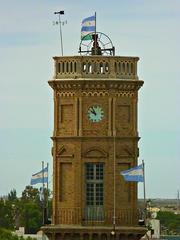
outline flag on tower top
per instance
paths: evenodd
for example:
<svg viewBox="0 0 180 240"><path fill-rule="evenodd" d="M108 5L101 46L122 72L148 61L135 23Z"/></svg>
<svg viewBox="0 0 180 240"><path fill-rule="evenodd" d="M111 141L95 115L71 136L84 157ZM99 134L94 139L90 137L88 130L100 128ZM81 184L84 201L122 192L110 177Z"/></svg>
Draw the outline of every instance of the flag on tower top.
<svg viewBox="0 0 180 240"><path fill-rule="evenodd" d="M81 39L86 40L91 40L92 38L92 36L91 35L87 35L93 32L95 32L96 28L96 19L95 15L92 16L88 17L84 19L83 19L82 23L81 32Z"/></svg>
<svg viewBox="0 0 180 240"><path fill-rule="evenodd" d="M120 173L124 178L125 181L143 182L144 182L144 175L143 164L140 165L124 171L122 171Z"/></svg>

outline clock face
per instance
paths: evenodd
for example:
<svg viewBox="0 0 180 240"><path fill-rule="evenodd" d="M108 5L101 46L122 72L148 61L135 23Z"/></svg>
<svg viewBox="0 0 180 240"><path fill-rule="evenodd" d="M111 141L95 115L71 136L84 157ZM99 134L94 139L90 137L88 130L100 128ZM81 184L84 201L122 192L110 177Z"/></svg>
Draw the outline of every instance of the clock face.
<svg viewBox="0 0 180 240"><path fill-rule="evenodd" d="M101 121L104 116L104 112L102 108L103 107L101 107L97 105L95 105L91 106L88 110L87 115L88 115L88 119L93 122L97 122Z"/></svg>

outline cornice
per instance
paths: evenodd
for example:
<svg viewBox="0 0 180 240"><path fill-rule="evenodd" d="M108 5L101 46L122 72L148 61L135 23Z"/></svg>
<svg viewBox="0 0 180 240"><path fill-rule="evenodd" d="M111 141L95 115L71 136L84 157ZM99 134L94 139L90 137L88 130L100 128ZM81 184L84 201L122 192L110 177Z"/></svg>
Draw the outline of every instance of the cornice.
<svg viewBox="0 0 180 240"><path fill-rule="evenodd" d="M112 136L53 136L50 138L54 141L55 140L62 139L66 140L64 139L68 140L69 139L72 140L70 139L79 140L84 140L99 139L111 140L111 142L113 138L114 140L114 137ZM116 136L115 139L118 140L131 140L129 139L133 140L131 139L138 141L140 140L140 137L138 136L125 136L121 137L123 136L119 137L121 136Z"/></svg>
<svg viewBox="0 0 180 240"><path fill-rule="evenodd" d="M64 79L62 80L49 80L48 82L50 86L51 86L53 90L61 91L68 90L110 90L110 89L126 91L136 91L143 85L144 81L142 80L117 80L97 79L82 79L74 80Z"/></svg>
<svg viewBox="0 0 180 240"><path fill-rule="evenodd" d="M134 60L138 61L139 59L139 57L137 56L112 56L96 55L83 56L79 55L76 55L72 56L54 56L53 59L56 60L61 60L65 61L70 59L74 60L79 59L95 59L99 60L104 59L102 60L107 59L122 60Z"/></svg>

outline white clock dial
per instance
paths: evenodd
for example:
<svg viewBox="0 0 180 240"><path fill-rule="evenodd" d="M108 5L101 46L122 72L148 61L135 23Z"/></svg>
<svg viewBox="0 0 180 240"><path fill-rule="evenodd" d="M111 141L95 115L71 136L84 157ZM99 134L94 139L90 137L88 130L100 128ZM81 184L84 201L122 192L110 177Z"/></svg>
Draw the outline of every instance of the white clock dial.
<svg viewBox="0 0 180 240"><path fill-rule="evenodd" d="M88 114L88 119L93 122L98 122L102 120L104 116L104 112L102 108L103 107L101 107L98 105L94 105L92 106L88 109L87 116Z"/></svg>

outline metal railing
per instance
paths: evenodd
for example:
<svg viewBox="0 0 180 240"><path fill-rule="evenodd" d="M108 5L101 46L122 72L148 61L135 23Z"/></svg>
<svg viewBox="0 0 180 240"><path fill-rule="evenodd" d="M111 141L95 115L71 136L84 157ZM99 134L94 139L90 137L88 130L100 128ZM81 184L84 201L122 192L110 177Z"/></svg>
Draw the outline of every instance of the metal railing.
<svg viewBox="0 0 180 240"><path fill-rule="evenodd" d="M77 208L60 208L58 212L57 220L57 224L70 224L77 225L75 224L86 225L106 225L104 226L112 225L113 219L113 209L106 210L105 211L103 207L86 207L85 209ZM129 226L138 224L138 211L134 209L116 209L116 225L119 226Z"/></svg>

